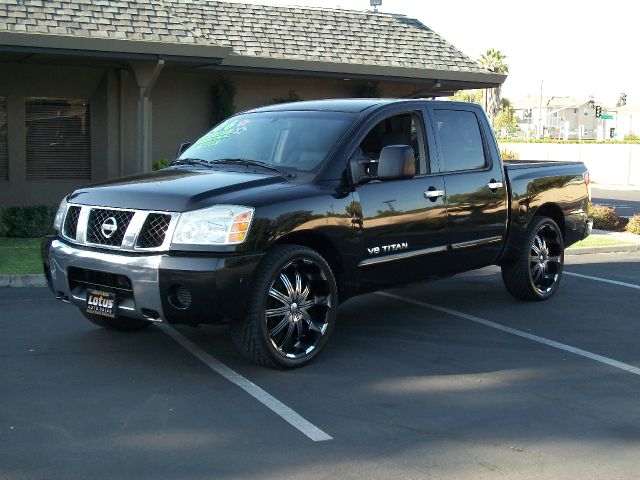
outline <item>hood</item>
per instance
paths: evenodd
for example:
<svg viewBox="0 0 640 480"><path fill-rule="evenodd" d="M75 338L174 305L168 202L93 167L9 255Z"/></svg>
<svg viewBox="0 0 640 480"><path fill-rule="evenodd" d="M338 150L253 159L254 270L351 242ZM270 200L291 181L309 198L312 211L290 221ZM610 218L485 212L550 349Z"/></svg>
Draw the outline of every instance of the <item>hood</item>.
<svg viewBox="0 0 640 480"><path fill-rule="evenodd" d="M286 181L281 177L268 174L251 173L217 170L195 170L179 168L181 169L169 169L105 182L76 190L68 199L69 202L87 205L148 210L181 212L205 207L217 203L230 203L233 199L234 193L245 192L249 189L278 184L287 185Z"/></svg>

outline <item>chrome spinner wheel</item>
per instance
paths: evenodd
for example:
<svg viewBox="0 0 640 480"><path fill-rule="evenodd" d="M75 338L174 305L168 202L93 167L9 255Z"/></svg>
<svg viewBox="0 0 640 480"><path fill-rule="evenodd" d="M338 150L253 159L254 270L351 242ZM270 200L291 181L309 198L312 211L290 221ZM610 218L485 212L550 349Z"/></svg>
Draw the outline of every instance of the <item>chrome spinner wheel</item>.
<svg viewBox="0 0 640 480"><path fill-rule="evenodd" d="M272 346L278 354L289 359L301 359L311 354L318 345L325 334L329 325L331 310L333 306L331 300L331 289L327 278L321 267L309 258L297 258L286 264L271 283L266 296L264 313L268 335Z"/></svg>
<svg viewBox="0 0 640 480"><path fill-rule="evenodd" d="M514 249L517 253L510 261L502 263L501 267L503 281L508 291L515 297L522 300L546 300L552 297L557 289L562 278L564 255L564 243L562 233L556 222L551 218L544 216L536 216L531 221L525 234L518 239L512 240Z"/></svg>
<svg viewBox="0 0 640 480"><path fill-rule="evenodd" d="M246 316L232 320L230 327L231 337L239 352L256 363L269 367L286 368L296 368L308 364L321 353L332 333L337 316L338 290L333 271L323 256L316 251L305 246L292 244L284 244L275 246L267 253L253 276L251 292L247 299Z"/></svg>
<svg viewBox="0 0 640 480"><path fill-rule="evenodd" d="M532 284L539 294L544 295L548 294L554 287L558 280L562 270L562 263L563 259L562 250L562 239L558 230L548 223L544 223L535 235L530 250L530 272Z"/></svg>

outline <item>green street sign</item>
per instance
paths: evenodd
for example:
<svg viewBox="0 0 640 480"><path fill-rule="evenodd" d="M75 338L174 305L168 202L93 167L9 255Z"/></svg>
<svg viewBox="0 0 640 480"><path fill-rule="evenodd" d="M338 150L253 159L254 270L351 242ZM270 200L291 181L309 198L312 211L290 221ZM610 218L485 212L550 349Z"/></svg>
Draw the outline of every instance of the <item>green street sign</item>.
<svg viewBox="0 0 640 480"><path fill-rule="evenodd" d="M605 120L611 120L613 119L613 115L601 115L600 119L601 118Z"/></svg>

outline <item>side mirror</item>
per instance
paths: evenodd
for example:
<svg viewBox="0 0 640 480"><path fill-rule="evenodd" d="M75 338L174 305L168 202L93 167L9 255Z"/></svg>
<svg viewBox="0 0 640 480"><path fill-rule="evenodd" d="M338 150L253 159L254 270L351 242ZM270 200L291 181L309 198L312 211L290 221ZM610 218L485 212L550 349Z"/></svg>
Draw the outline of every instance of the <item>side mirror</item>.
<svg viewBox="0 0 640 480"><path fill-rule="evenodd" d="M178 157L188 148L192 145L192 142L184 142L186 143L181 143L177 151L176 157Z"/></svg>
<svg viewBox="0 0 640 480"><path fill-rule="evenodd" d="M393 145L382 148L378 166L378 180L390 180L411 178L416 174L414 152L411 146L405 145Z"/></svg>

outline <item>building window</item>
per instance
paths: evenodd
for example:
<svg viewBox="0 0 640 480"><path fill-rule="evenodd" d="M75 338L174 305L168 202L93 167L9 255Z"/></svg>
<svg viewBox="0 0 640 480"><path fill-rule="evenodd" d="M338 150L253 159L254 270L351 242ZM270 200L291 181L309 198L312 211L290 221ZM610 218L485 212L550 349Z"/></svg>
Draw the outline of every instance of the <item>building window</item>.
<svg viewBox="0 0 640 480"><path fill-rule="evenodd" d="M89 104L88 100L41 98L26 98L26 163L28 180L66 180L91 179L91 143L89 123Z"/></svg>
<svg viewBox="0 0 640 480"><path fill-rule="evenodd" d="M7 128L7 101L6 97L0 97L0 180L8 180L8 146L7 135L8 137Z"/></svg>

